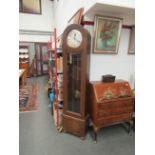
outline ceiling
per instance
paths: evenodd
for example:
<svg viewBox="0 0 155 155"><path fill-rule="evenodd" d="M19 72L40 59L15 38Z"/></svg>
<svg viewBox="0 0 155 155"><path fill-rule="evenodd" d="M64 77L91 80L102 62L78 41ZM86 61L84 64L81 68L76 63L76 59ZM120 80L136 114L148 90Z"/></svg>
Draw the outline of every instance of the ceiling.
<svg viewBox="0 0 155 155"><path fill-rule="evenodd" d="M123 24L126 25L134 25L135 23L135 10L134 8L130 8L115 6L99 3L94 4L90 9L88 9L84 14L84 20L92 21L94 20L94 16L96 15L107 16L123 18Z"/></svg>

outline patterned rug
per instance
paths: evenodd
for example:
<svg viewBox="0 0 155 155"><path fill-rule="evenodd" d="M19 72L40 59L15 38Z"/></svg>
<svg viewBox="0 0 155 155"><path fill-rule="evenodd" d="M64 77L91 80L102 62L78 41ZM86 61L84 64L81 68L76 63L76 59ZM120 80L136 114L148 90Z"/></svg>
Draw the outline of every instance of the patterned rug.
<svg viewBox="0 0 155 155"><path fill-rule="evenodd" d="M36 111L38 108L38 86L35 84L31 85L21 86L19 89L19 111L22 112Z"/></svg>

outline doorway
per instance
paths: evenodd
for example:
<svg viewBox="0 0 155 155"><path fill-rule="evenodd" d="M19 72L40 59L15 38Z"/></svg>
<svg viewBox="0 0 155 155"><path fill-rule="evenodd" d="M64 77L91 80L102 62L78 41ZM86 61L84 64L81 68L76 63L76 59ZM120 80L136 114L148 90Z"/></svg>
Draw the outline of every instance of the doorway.
<svg viewBox="0 0 155 155"><path fill-rule="evenodd" d="M19 47L24 46L26 46L28 50L28 60L29 58L28 63L27 69L28 75L26 76L30 77L35 76L40 76L48 74L48 48L47 43L39 42L20 42L19 45ZM21 64L20 67L21 69Z"/></svg>

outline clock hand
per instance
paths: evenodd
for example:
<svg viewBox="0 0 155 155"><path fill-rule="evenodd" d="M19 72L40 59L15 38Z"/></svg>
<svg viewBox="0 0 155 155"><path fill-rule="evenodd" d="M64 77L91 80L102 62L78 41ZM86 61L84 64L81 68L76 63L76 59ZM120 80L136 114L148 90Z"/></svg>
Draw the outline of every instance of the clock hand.
<svg viewBox="0 0 155 155"><path fill-rule="evenodd" d="M74 33L73 39L75 40L76 34Z"/></svg>
<svg viewBox="0 0 155 155"><path fill-rule="evenodd" d="M75 37L74 40L80 43L80 40L76 39Z"/></svg>

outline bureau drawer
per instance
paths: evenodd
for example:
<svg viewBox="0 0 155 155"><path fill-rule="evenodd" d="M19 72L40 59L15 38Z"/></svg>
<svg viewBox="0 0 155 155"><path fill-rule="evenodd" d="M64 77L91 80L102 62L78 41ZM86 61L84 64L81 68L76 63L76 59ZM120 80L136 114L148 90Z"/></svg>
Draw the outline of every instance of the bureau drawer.
<svg viewBox="0 0 155 155"><path fill-rule="evenodd" d="M111 100L107 101L99 102L98 104L98 108L101 109L106 109L117 108L121 107L119 108L124 107L133 107L133 100L131 99L127 100L113 100L109 101Z"/></svg>
<svg viewBox="0 0 155 155"><path fill-rule="evenodd" d="M113 108L105 109L101 109L100 111L100 108L97 114L97 117L100 118L110 116L124 114L128 113L132 113L133 111L133 107L131 106L125 106L121 107Z"/></svg>
<svg viewBox="0 0 155 155"><path fill-rule="evenodd" d="M132 113L126 113L128 114L123 114L119 115L115 116L117 115L113 116L111 116L99 119L97 119L97 124L95 125L104 126L105 126L119 123L128 121L132 119Z"/></svg>

